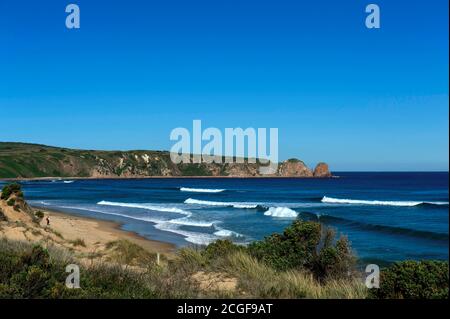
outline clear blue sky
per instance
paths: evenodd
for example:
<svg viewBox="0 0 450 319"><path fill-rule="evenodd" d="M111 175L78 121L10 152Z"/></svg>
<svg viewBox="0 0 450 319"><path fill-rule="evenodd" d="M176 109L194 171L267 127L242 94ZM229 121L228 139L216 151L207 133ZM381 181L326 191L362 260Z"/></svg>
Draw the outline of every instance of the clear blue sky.
<svg viewBox="0 0 450 319"><path fill-rule="evenodd" d="M205 127L279 127L280 159L299 157L309 164L327 160L333 170L448 170L448 0L399 1L356 0L324 1L246 0L112 1L82 0L35 1L1 0L0 8L0 141L18 141L90 149L169 149L173 144L168 137L174 127L192 127L192 119L201 119ZM65 5L76 2L81 8L81 30L65 29ZM365 5L376 2L381 8L381 30L365 29Z"/></svg>

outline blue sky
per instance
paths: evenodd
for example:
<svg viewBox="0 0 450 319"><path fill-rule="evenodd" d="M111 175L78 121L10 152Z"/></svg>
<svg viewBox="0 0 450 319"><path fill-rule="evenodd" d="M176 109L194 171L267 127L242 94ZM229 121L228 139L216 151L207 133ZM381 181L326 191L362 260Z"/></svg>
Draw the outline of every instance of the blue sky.
<svg viewBox="0 0 450 319"><path fill-rule="evenodd" d="M280 158L298 157L311 165L321 161L327 161L333 170L448 170L448 0L414 1L343 1L229 0L101 1L95 0L23 1L3 0L0 4L0 141L19 141L88 149L169 149L174 144L169 139L170 131L176 127L191 128L193 119L201 119L204 127L278 127ZM65 5L77 3L81 10L81 29L68 31L65 26ZM375 3L381 7L381 30L365 28L365 5Z"/></svg>

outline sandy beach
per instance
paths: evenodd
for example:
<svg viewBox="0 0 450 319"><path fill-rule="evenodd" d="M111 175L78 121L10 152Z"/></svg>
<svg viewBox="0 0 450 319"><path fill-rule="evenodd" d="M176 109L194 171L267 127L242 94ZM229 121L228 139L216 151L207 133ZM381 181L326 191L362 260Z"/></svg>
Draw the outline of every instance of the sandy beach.
<svg viewBox="0 0 450 319"><path fill-rule="evenodd" d="M122 230L120 224L116 222L98 220L91 218L76 216L55 211L32 208L23 203L22 211L17 211L5 203L5 201L0 201L0 209L2 213L8 219L0 224L0 239L3 238L14 241L23 241L33 243L42 243L68 249L83 256L88 256L94 254L107 252L109 243L121 240L126 240L139 246L151 253L160 253L167 256L173 254L175 250L175 246L171 244L147 239L132 232ZM43 213L43 217L38 224L31 215L39 210ZM25 213L30 210L32 214ZM47 217L49 221L47 225Z"/></svg>
<svg viewBox="0 0 450 319"><path fill-rule="evenodd" d="M109 242L124 239L132 242L142 247L150 252L157 253L162 253L169 254L175 252L175 246L171 244L147 239L133 232L122 230L120 224L116 222L99 220L92 218L76 216L56 211L47 210L43 211L46 216L41 222L41 226L46 227L46 218L48 216L50 220L50 227L62 235L66 239L73 241L82 238L88 248L93 248L105 245Z"/></svg>

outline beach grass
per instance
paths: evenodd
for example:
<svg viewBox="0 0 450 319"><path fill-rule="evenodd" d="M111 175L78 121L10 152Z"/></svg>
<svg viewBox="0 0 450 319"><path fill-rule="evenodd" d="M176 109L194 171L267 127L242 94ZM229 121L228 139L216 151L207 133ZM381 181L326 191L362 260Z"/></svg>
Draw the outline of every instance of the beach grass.
<svg viewBox="0 0 450 319"><path fill-rule="evenodd" d="M360 287L362 283L346 282L331 282L324 285L315 280L312 275L298 271L277 272L244 252L237 252L226 254L212 262L207 260L202 250L191 248L183 249L174 260L157 264L152 255L147 255L130 243L123 241L111 243L111 248L116 248L118 253L127 255L114 260L94 262L88 265L81 263L81 289L70 289L64 286L66 275L65 268L68 264L80 264L71 252L51 246L46 248L22 242L3 240L0 243L1 276L0 281L0 297L5 298L210 298L238 298L242 297L267 298L365 298L365 290ZM202 288L202 284L195 277L200 271L206 275L204 280L215 280L212 278L230 278L228 282L237 283L230 289L221 287L220 284L210 283L211 289ZM28 279L24 281L13 279L21 277ZM145 264L146 258L154 260ZM207 277L211 274L220 274L216 276ZM123 250L131 247L130 252Z"/></svg>
<svg viewBox="0 0 450 319"><path fill-rule="evenodd" d="M350 299L377 298L365 286L362 276L354 276L347 278L330 278L326 280L318 280L312 272L302 269L277 270L251 255L248 251L239 249L211 257L205 248L194 247L181 249L173 259L166 259L158 264L153 255L143 251L135 244L124 241L111 242L109 249L114 249L116 258L108 259L95 259L90 263L83 262L76 258L71 251L50 245L44 248L38 245L3 239L0 243L0 298L166 298L170 299L189 298L233 298L302 299ZM79 264L81 271L81 289L69 289L64 285L67 274L64 268L70 264ZM430 287L420 287L421 291L439 292L441 298L448 294L448 285L431 282L422 284ZM448 264L440 263L439 271L423 274L427 276L442 277L442 272L448 271ZM400 273L403 266L414 270L418 264L424 270L424 264L408 262L406 265L396 265L396 273ZM411 287L407 278L395 283L397 287ZM396 292L397 299L406 296ZM435 265L428 262L427 269Z"/></svg>

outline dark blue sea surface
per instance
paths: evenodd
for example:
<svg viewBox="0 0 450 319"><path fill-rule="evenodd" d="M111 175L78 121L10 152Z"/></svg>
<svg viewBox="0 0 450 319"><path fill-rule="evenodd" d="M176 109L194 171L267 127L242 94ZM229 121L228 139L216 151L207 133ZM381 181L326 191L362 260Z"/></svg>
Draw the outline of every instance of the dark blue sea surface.
<svg viewBox="0 0 450 319"><path fill-rule="evenodd" d="M449 194L448 173L352 173L336 173L340 178L322 179L214 179L185 179L87 180L74 180L32 181L22 182L26 197L32 205L79 215L121 222L124 229L132 231L150 239L166 241L181 246L192 244L206 244L217 239L228 238L236 242L244 244L282 230L296 218L319 221L336 229L338 235L342 234L348 236L357 255L362 261L378 261L387 263L407 259L435 259L448 260L449 236Z"/></svg>

